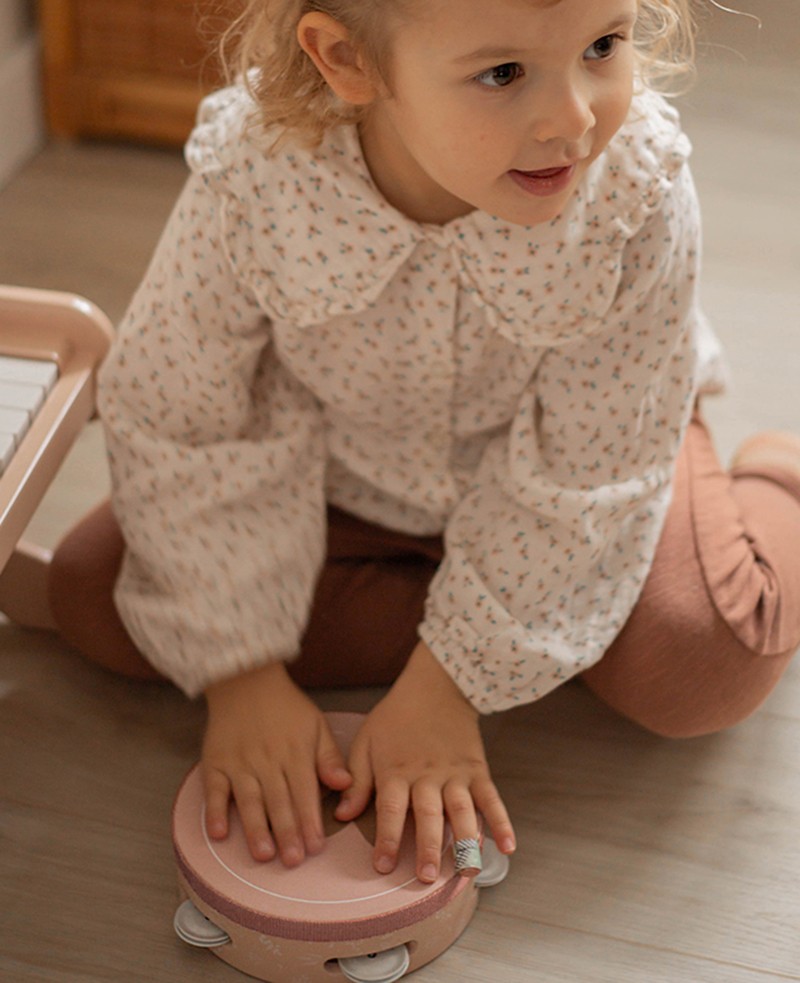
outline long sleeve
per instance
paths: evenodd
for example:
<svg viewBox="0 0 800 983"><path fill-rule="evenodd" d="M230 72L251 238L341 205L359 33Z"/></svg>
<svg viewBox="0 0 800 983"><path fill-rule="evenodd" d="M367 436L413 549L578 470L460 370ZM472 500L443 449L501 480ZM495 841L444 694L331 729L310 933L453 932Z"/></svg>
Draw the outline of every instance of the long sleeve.
<svg viewBox="0 0 800 983"><path fill-rule="evenodd" d="M324 446L320 412L311 394L282 367L275 354L270 323L233 270L225 248L220 199L201 176L191 176L175 208L144 281L127 312L112 351L101 372L99 407L106 431L112 472L113 504L128 546L115 597L119 611L135 642L152 663L193 696L213 680L296 654L324 550Z"/></svg>
<svg viewBox="0 0 800 983"><path fill-rule="evenodd" d="M698 210L688 168L683 168L660 204L628 242L623 254L620 287L602 324L586 339L545 350L508 430L488 444L474 484L455 510L446 531L446 557L432 585L421 635L470 700L484 713L535 700L600 659L624 623L644 585L669 502L673 467L696 392L696 338L700 322L695 295L699 242Z"/></svg>

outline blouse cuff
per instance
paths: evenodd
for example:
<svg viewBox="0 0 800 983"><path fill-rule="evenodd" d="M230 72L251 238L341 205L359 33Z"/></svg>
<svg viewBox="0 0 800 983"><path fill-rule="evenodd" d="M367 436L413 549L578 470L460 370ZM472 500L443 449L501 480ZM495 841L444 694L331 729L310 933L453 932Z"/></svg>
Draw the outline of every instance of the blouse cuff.
<svg viewBox="0 0 800 983"><path fill-rule="evenodd" d="M531 634L519 623L511 624L491 635L480 635L460 616L442 617L433 615L427 617L420 627L419 635L471 704L482 714L498 712L539 699L597 660L591 659L582 664L568 646L555 640L544 650L533 647Z"/></svg>

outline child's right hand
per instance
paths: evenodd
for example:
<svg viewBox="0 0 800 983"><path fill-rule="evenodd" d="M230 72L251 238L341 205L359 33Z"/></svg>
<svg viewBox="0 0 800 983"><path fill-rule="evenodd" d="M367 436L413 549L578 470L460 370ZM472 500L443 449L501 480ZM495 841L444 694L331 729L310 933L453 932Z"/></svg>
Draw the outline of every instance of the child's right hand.
<svg viewBox="0 0 800 983"><path fill-rule="evenodd" d="M231 798L235 800L250 851L256 860L269 861L278 854L286 866L297 866L307 854L319 853L324 843L319 783L341 792L353 781L322 712L292 681L282 663L277 663L213 684L206 691L209 715L202 753L207 831L212 839L224 839L229 833L228 811Z"/></svg>

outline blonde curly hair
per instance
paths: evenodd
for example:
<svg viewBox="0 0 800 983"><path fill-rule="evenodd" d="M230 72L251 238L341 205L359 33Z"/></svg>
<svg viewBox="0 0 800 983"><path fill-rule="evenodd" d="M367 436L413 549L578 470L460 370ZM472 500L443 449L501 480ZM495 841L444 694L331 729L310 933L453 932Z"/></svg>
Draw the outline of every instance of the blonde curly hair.
<svg viewBox="0 0 800 983"><path fill-rule="evenodd" d="M330 15L344 26L379 78L386 82L390 71L391 31L416 0L243 0L243 8L222 36L220 50L227 81L243 78L259 110L257 120L284 133L292 133L312 146L318 144L331 127L360 121L366 107L348 105L336 99L297 39L296 27L304 14L316 11ZM693 75L695 46L694 0L639 0L639 13L634 38L639 78L648 86L673 94L683 87L674 84Z"/></svg>

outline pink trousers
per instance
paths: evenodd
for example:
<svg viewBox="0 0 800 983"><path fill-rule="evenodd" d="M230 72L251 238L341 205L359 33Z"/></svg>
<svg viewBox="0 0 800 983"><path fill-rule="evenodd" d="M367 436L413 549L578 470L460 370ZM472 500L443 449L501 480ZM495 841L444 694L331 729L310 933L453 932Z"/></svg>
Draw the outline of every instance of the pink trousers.
<svg viewBox="0 0 800 983"><path fill-rule="evenodd" d="M611 708L655 733L675 737L696 736L729 727L748 716L767 698L800 644L800 477L790 471L726 472L719 463L706 429L699 417L692 420L677 466L673 499L653 565L640 598L626 625L600 662L581 675L582 681ZM416 643L427 588L444 552L441 537L412 537L388 531L331 508L329 515L328 559L321 575L301 655L290 669L301 686L322 687L389 684L396 678ZM157 674L134 648L115 610L112 593L124 549L121 533L107 504L94 512L69 534L56 552L50 576L50 606L64 636L96 662L129 675L152 679Z"/></svg>
<svg viewBox="0 0 800 983"><path fill-rule="evenodd" d="M624 628L601 661L580 676L583 682L614 710L654 732L673 737L699 735L727 728L751 714L769 695L800 644L800 479L789 473L728 473L721 467L704 424L698 417L691 422L677 468L673 500L652 568L639 601ZM440 537L410 537L383 530L332 509L330 513L328 562L321 577L303 652L291 671L307 687L387 683L396 677L414 645L428 585L443 554Z"/></svg>

